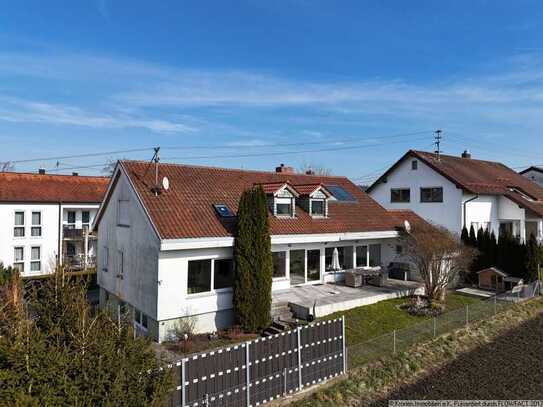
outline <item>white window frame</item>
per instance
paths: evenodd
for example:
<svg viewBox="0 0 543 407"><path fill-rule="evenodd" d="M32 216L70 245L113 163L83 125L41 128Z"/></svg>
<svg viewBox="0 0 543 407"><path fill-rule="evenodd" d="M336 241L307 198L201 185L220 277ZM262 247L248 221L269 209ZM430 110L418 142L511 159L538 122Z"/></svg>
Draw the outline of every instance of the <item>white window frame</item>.
<svg viewBox="0 0 543 407"><path fill-rule="evenodd" d="M77 211L75 210L67 210L66 215L66 225L68 229L74 229L76 228L77 220ZM73 212L74 214L74 222L72 223L70 222L70 218L69 214Z"/></svg>
<svg viewBox="0 0 543 407"><path fill-rule="evenodd" d="M40 273L42 270L42 258L41 254L42 254L41 246L39 245L32 245L30 249L30 272L35 273ZM34 249L38 249L39 257L36 259L32 257ZM36 263L38 263L39 267L38 266L38 270L33 270L32 265Z"/></svg>
<svg viewBox="0 0 543 407"><path fill-rule="evenodd" d="M231 292L233 289L233 287L227 287L215 289L215 261L222 260L232 260L233 263L233 257L223 256L213 257L191 258L187 260L187 273L186 294L187 298L192 298L200 296L207 296L225 292ZM210 272L211 273L210 280L210 290L196 293L188 293L188 278L189 262L192 261L211 261ZM235 267L234 263L232 267Z"/></svg>
<svg viewBox="0 0 543 407"><path fill-rule="evenodd" d="M309 212L312 217L317 218L323 218L327 216L327 200L324 198L310 198L309 207ZM314 214L313 211L313 202L316 202L314 201L322 202L323 206L323 213L321 214Z"/></svg>
<svg viewBox="0 0 543 407"><path fill-rule="evenodd" d="M283 250L278 250L272 251L272 256L274 252L275 253L285 253L284 260L285 275L283 276L273 277L273 269L272 272L272 281L276 281L287 280L289 279L289 252L288 248Z"/></svg>
<svg viewBox="0 0 543 407"><path fill-rule="evenodd" d="M81 213L81 220L83 227L86 226L90 226L91 222L92 224L91 217L91 211L89 210L82 210ZM84 222L83 219L83 213L85 213L85 212L89 214L88 222Z"/></svg>
<svg viewBox="0 0 543 407"><path fill-rule="evenodd" d="M379 242L367 242L369 243L359 244L354 247L354 264L355 268L366 267L370 267L371 258L370 257L370 246L379 245L380 247L380 253L381 261L382 263L383 253L383 243ZM366 247L366 265L358 265L357 262L356 249L359 247Z"/></svg>
<svg viewBox="0 0 543 407"><path fill-rule="evenodd" d="M411 170L415 171L418 170L418 160L412 160L411 163Z"/></svg>
<svg viewBox="0 0 543 407"><path fill-rule="evenodd" d="M26 236L26 212L23 210L15 210L13 213L13 222L14 226L13 231L13 238L16 239L24 239ZM23 215L23 222L20 226L15 223L16 221L16 217L17 213L22 213ZM16 229L20 229L24 230L22 236L16 236L15 231Z"/></svg>
<svg viewBox="0 0 543 407"><path fill-rule="evenodd" d="M295 213L294 209L295 203L294 198L290 197L275 197L274 200L274 212L276 216L276 217L283 218L293 218ZM279 204L286 204L290 205L290 213L288 214L279 214L277 210Z"/></svg>
<svg viewBox="0 0 543 407"><path fill-rule="evenodd" d="M40 210L32 210L31 212L30 237L33 238L40 238L42 237L43 215L42 211ZM41 223L37 224L32 223L34 222L33 217L35 213L38 213L40 218L40 222ZM33 230L35 229L39 229L39 235L33 235Z"/></svg>
<svg viewBox="0 0 543 407"><path fill-rule="evenodd" d="M16 267L16 265L21 264L22 266L22 270L19 272L24 273L25 271L25 247L23 246L14 246L13 249L13 256L14 260L13 262L13 266ZM16 251L17 249L21 249L22 251L22 258L21 260L17 260L16 255Z"/></svg>

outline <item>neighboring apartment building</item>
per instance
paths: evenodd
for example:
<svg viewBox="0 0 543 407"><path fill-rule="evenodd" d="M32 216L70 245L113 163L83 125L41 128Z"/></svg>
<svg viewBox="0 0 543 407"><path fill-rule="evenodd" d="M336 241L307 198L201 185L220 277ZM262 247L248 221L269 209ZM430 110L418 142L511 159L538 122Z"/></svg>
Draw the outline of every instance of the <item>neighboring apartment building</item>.
<svg viewBox="0 0 543 407"><path fill-rule="evenodd" d="M238 202L244 190L261 185L268 196L273 260L273 291L300 285L309 285L341 280L346 269L386 265L397 255L399 227L406 219L419 218L410 211L388 212L346 178L296 174L291 168L280 166L274 173L168 164L159 164L158 171L161 188L155 186L155 169L147 162L119 161L94 224L98 238L98 282L101 288L101 303L111 303L131 313L138 328L159 341L166 339L174 326L181 318L197 316L197 331L207 332L230 326L234 320L232 303L233 248ZM332 259L339 258L339 269L333 270Z"/></svg>
<svg viewBox="0 0 543 407"><path fill-rule="evenodd" d="M543 187L543 168L533 166L530 167L520 172L520 174L536 183L541 186Z"/></svg>
<svg viewBox="0 0 543 407"><path fill-rule="evenodd" d="M467 151L460 157L410 150L388 170L368 189L368 193L383 206L390 209L410 209L427 220L444 227L455 233L460 233L463 227L490 228L497 236L501 233L508 232L524 241L533 233L541 242L543 238L543 188L504 165L500 163L473 159Z"/></svg>
<svg viewBox="0 0 543 407"><path fill-rule="evenodd" d="M96 238L89 234L90 227L106 189L109 178L103 177L90 177L74 175L47 175L41 169L39 173L26 173L4 172L0 174L0 262L7 266L13 266L19 269L23 276L39 275L52 271L56 264L61 263L73 270L80 270L94 265L96 249Z"/></svg>

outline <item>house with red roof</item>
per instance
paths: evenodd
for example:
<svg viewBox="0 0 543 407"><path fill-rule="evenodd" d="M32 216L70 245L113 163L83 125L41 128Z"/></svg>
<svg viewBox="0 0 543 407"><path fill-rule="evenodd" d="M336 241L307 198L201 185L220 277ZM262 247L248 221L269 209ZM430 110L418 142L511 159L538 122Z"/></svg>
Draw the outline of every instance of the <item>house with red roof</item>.
<svg viewBox="0 0 543 407"><path fill-rule="evenodd" d="M235 321L232 305L233 247L239 198L245 190L261 185L268 198L273 264L273 292L284 292L292 287L311 288L342 280L347 270L386 267L398 254L397 240L405 221L423 221L410 211L387 211L345 177L301 174L283 165L270 172L135 161L119 161L114 172L93 226L98 236L98 281L101 291L101 303L114 303L121 310L130 312L138 329L159 341L167 339L176 323L183 318L197 317L197 331L208 332L230 326Z"/></svg>
<svg viewBox="0 0 543 407"><path fill-rule="evenodd" d="M388 209L410 209L425 219L459 234L464 226L491 230L497 235L508 233L524 241L532 235L543 241L543 187L500 163L475 159L466 151L459 157L428 152L410 150L370 186L367 191L375 200Z"/></svg>
<svg viewBox="0 0 543 407"><path fill-rule="evenodd" d="M109 181L109 177L93 177L74 175L49 175L40 169L39 173L0 172L0 225L0 261L6 266L12 266L18 269L22 276L34 276L49 273L60 263L70 270L84 270L94 268L96 249L96 238L88 231L104 195Z"/></svg>

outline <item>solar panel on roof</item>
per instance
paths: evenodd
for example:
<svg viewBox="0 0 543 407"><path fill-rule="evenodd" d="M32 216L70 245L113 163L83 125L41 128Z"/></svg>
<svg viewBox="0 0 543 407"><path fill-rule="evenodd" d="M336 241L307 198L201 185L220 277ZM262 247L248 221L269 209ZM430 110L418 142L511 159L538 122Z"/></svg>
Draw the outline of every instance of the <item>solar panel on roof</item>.
<svg viewBox="0 0 543 407"><path fill-rule="evenodd" d="M351 202L355 202L356 198L342 187L337 185L325 185L325 187L333 196L335 198L339 201Z"/></svg>
<svg viewBox="0 0 543 407"><path fill-rule="evenodd" d="M224 204L214 204L213 206L220 217L231 217L235 216L233 212Z"/></svg>

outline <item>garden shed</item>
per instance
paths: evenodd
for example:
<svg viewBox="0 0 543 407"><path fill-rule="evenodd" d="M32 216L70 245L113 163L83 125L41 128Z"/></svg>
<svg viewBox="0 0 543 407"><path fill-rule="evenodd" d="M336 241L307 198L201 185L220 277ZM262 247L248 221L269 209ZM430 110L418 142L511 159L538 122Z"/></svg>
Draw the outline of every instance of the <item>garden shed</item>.
<svg viewBox="0 0 543 407"><path fill-rule="evenodd" d="M495 267L491 267L478 271L478 287L482 289L488 289L496 291L506 291L511 290L514 286L518 284L522 284L522 279L515 277L511 276L505 272Z"/></svg>

